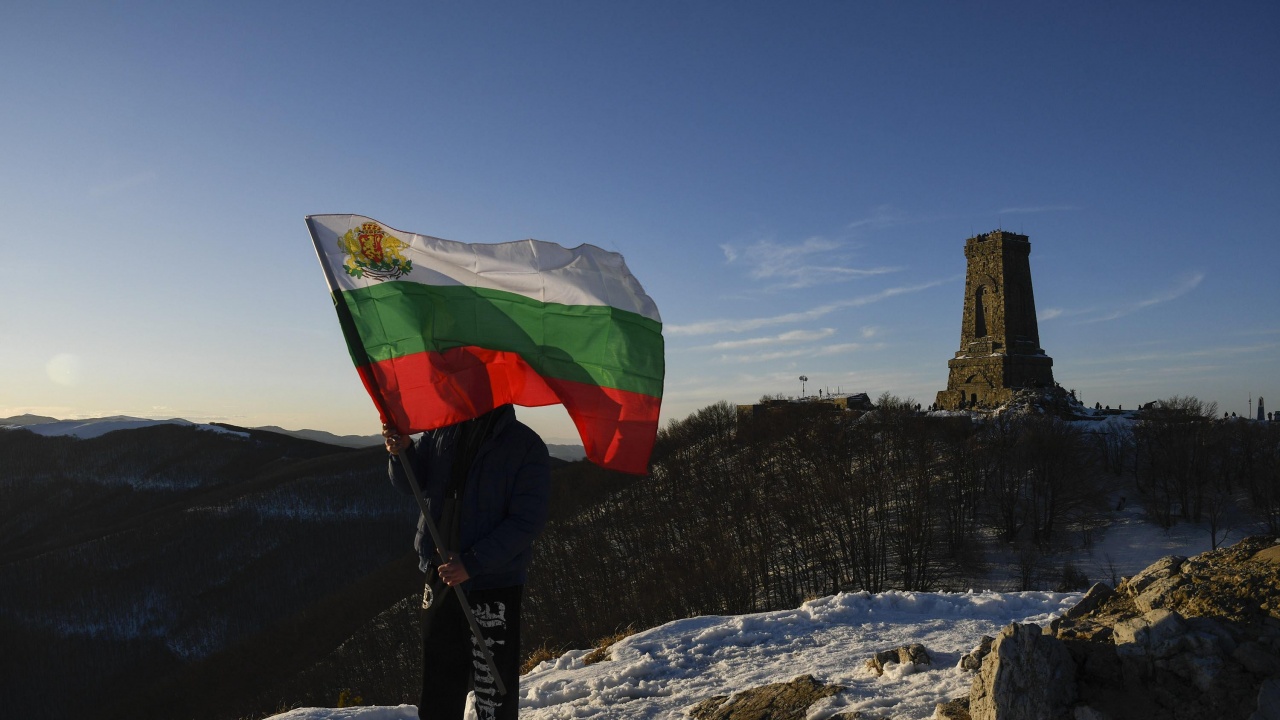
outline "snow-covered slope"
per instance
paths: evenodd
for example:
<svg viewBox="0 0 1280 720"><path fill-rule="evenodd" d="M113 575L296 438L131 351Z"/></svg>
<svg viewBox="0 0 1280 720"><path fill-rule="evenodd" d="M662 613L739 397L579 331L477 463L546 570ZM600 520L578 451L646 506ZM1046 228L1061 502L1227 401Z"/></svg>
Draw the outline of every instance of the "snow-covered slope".
<svg viewBox="0 0 1280 720"><path fill-rule="evenodd" d="M267 719L278 720L282 719L293 720L418 720L417 707L410 705L399 705L401 706L359 707L336 709L312 708L299 708Z"/></svg>
<svg viewBox="0 0 1280 720"><path fill-rule="evenodd" d="M679 620L627 637L614 647L612 661L583 665L587 650L571 651L530 671L521 681L521 718L544 720L567 718L678 718L701 699L806 675L849 688L810 714L816 720L844 710L865 710L868 715L921 720L931 717L936 703L967 694L972 676L955 668L960 656L974 646L983 634L992 635L1012 621L1043 624L1078 601L1080 593L1022 592L919 593L894 591L879 594L846 593L815 600L792 610L729 617L709 616ZM1210 549L1209 535L1204 525L1180 524L1167 531L1143 520L1144 509L1131 502L1111 513L1107 529L1093 547L1061 555L1056 560L1072 560L1093 579L1111 583L1111 572L1129 576L1167 554L1191 555ZM417 710L409 705L392 708L300 709L276 716L274 720L413 720ZM862 666L873 653L913 642L922 642L933 656L934 666L917 672L898 665L879 678ZM1227 545L1259 529L1243 517L1232 528Z"/></svg>
<svg viewBox="0 0 1280 720"><path fill-rule="evenodd" d="M815 600L796 609L739 616L706 616L676 621L628 637L614 646L611 660L584 666L585 650L571 651L554 662L544 662L521 679L521 718L665 718L682 716L685 710L705 698L811 674L822 681L845 686L848 690L814 709L820 717L844 710L873 710L902 718L929 718L936 704L967 693L972 676L956 667L959 659L984 634L992 635L1009 622L1044 623L1079 600L1080 594L1044 593L894 593L846 593ZM913 642L923 643L933 657L933 666L913 672L911 667L894 666L880 678L862 666L873 653ZM301 709L275 716L275 720L386 720L417 717L410 706L339 710Z"/></svg>
<svg viewBox="0 0 1280 720"><path fill-rule="evenodd" d="M613 660L583 667L582 652L568 653L555 663L545 663L522 678L522 716L528 718L596 717L623 718L672 717L704 698L811 674L823 681L848 687L846 692L826 702L828 711L874 709L897 717L928 718L937 703L966 693L972 677L955 666L982 634L993 634L1010 622L1044 622L1077 602L1080 595L1036 592L1007 594L985 593L960 594L889 592L841 594L809 602L794 610L730 617L707 616L678 621L626 638L614 647ZM914 642L923 643L933 657L933 666L917 672L899 665L880 678L863 666L875 652Z"/></svg>

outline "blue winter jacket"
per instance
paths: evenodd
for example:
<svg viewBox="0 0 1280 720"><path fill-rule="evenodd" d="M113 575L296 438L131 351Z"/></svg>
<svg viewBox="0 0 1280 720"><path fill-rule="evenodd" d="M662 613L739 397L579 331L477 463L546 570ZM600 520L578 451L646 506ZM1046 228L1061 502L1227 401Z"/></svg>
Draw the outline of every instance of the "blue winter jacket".
<svg viewBox="0 0 1280 720"><path fill-rule="evenodd" d="M471 579L463 586L465 590L505 587L525 584L532 555L532 543L545 525L548 511L550 476L549 458L546 446L536 433L516 419L512 405L495 408L492 428L475 455L462 496L458 548L448 548L460 554ZM456 424L424 433L417 443L406 451L433 517L439 528L444 495L461 432ZM421 558L420 566L425 573L434 562L435 549L420 515L415 545ZM405 493L413 493L397 456L390 457L389 474L393 485Z"/></svg>

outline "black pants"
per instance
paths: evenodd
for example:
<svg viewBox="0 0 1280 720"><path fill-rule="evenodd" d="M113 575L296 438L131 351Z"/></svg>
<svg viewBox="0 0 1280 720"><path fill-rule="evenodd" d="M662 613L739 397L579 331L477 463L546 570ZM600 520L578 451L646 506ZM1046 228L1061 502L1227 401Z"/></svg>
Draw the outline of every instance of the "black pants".
<svg viewBox="0 0 1280 720"><path fill-rule="evenodd" d="M520 610L523 586L471 591L467 599L494 658L507 693L499 697L483 654L475 642L454 590L446 586L423 616L423 687L419 707L419 720L462 720L468 691L475 690L478 720L516 720L518 713Z"/></svg>

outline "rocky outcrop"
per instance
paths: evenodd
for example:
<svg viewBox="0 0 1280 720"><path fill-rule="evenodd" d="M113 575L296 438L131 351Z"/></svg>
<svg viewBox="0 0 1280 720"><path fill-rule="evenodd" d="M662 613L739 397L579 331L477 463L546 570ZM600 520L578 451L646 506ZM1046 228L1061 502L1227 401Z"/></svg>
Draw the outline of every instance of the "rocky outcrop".
<svg viewBox="0 0 1280 720"><path fill-rule="evenodd" d="M961 697L949 701L945 703L938 703L931 720L971 720L971 716L969 713L969 697Z"/></svg>
<svg viewBox="0 0 1280 720"><path fill-rule="evenodd" d="M914 666L931 665L932 661L925 647L917 642L890 650L878 652L864 664L866 669L875 672L877 676L883 675L886 665L897 663L909 663Z"/></svg>
<svg viewBox="0 0 1280 720"><path fill-rule="evenodd" d="M983 636L977 646L970 652L962 656L959 665L964 670L976 671L980 669L983 661L990 652L995 639L990 636Z"/></svg>
<svg viewBox="0 0 1280 720"><path fill-rule="evenodd" d="M970 694L969 711L974 720L1041 718L1081 720L1118 720L1141 717L1156 720L1238 719L1243 720L1280 720L1280 548L1275 537L1254 537L1233 546L1190 558L1171 556L1160 559L1113 590L1098 584L1079 603L1042 632L1037 626L1016 625L1005 628L982 663ZM1036 682L1054 683L1051 691L1036 690Z"/></svg>
<svg viewBox="0 0 1280 720"><path fill-rule="evenodd" d="M1044 634L1039 626L1031 624L1014 624L1004 628L983 660L969 697L969 713L974 720L993 720L1011 718L1054 720L1069 720L1076 697L1076 667L1069 652L1059 640Z"/></svg>
<svg viewBox="0 0 1280 720"><path fill-rule="evenodd" d="M746 690L730 696L715 696L702 701L689 710L689 717L695 720L803 720L810 705L819 700L839 693L843 688L837 685L827 685L817 680L811 675L802 675L786 683L776 683Z"/></svg>

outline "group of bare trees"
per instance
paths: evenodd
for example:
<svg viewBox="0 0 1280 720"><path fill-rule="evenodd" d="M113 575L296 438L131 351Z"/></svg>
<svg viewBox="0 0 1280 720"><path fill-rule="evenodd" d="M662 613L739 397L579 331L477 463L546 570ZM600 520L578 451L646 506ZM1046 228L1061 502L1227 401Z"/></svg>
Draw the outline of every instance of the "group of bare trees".
<svg viewBox="0 0 1280 720"><path fill-rule="evenodd" d="M1132 434L1134 484L1146 502L1146 507L1153 520L1166 528L1179 521L1207 522L1215 548L1230 512L1248 508L1265 521L1272 533L1280 533L1280 424L1217 418L1217 405L1191 397L1174 397L1142 410Z"/></svg>
<svg viewBox="0 0 1280 720"><path fill-rule="evenodd" d="M1045 549L1094 521L1114 480L1106 474L1096 449L1073 424L1046 416L1003 416L984 421L917 414L913 403L884 395L874 411L856 417L820 403L783 403L740 418L736 407L720 402L670 424L659 434L650 478L609 496L579 514L552 523L540 541L530 585L529 634L533 642L584 643L631 624L647 626L694 614L743 613L795 606L806 598L846 590L926 590L956 587L980 573L985 538Z"/></svg>

